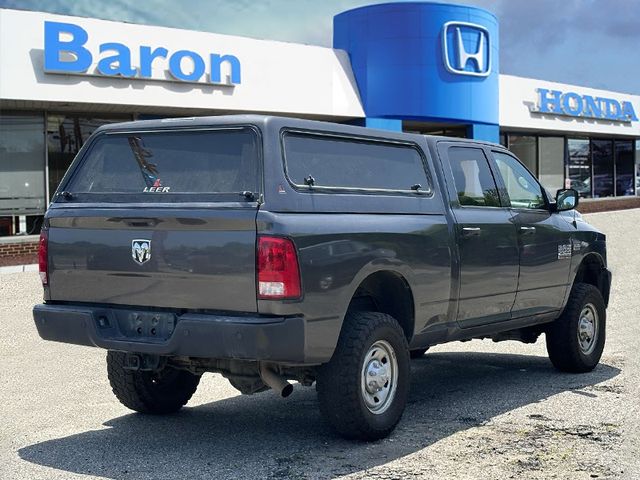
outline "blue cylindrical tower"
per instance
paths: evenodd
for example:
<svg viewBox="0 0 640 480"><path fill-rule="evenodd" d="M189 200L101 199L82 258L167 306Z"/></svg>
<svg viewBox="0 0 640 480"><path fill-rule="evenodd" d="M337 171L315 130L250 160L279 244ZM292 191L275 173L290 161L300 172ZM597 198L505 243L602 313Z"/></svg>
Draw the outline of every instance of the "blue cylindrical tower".
<svg viewBox="0 0 640 480"><path fill-rule="evenodd" d="M369 125L400 125L402 120L464 124L468 126L469 136L497 141L499 132L498 109L498 51L498 22L496 16L481 8L449 4L425 2L409 2L373 5L349 10L334 17L334 47L348 52Z"/></svg>

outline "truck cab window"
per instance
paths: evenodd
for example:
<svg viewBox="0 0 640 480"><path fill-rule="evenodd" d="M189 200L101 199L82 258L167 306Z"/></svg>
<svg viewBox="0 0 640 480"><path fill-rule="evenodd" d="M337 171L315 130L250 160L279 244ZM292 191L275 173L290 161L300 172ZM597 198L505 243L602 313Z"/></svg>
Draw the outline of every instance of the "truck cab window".
<svg viewBox="0 0 640 480"><path fill-rule="evenodd" d="M485 155L482 149L478 148L456 146L448 148L448 153L456 190L460 204L463 206L483 206L500 207L501 205L499 196L496 184L490 169Z"/></svg>
<svg viewBox="0 0 640 480"><path fill-rule="evenodd" d="M515 158L510 155L500 152L492 152L511 202L511 206L515 208L537 209L541 209L545 208L546 202L540 185L532 174Z"/></svg>

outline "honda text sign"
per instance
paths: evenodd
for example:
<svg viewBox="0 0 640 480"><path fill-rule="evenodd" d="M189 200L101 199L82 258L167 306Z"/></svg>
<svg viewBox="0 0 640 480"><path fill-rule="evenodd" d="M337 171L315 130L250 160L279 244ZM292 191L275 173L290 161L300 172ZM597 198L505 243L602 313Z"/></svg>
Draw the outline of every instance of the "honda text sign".
<svg viewBox="0 0 640 480"><path fill-rule="evenodd" d="M597 96L580 94L575 92L565 92L538 87L537 92L539 97L538 104L529 106L532 113L560 115L574 117L580 117L598 120L605 120L621 122L639 121L631 102Z"/></svg>

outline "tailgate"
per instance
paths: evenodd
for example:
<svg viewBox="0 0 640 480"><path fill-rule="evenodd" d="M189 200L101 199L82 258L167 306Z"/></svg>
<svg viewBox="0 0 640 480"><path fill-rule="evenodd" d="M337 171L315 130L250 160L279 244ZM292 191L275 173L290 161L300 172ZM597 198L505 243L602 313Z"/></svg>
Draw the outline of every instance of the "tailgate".
<svg viewBox="0 0 640 480"><path fill-rule="evenodd" d="M46 217L49 227L49 300L116 304L121 305L256 312L255 263L256 219L261 178L259 134L252 126L231 126L201 129L139 129L144 123L134 123L130 127L114 126L114 130L99 131L87 143L63 180Z"/></svg>
<svg viewBox="0 0 640 480"><path fill-rule="evenodd" d="M256 204L230 208L214 207L198 209L162 208L129 209L107 208L56 208L49 211L49 280L50 300L193 309L208 309L251 312L257 312L255 278Z"/></svg>

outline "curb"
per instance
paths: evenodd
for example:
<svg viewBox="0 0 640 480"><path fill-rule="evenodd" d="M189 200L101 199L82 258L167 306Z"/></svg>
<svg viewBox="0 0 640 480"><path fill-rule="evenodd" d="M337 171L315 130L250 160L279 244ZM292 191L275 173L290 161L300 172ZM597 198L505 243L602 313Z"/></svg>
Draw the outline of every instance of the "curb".
<svg viewBox="0 0 640 480"><path fill-rule="evenodd" d="M33 272L38 272L39 268L38 264L29 264L27 265L4 266L0 267L0 274L6 273L8 274L12 273Z"/></svg>

